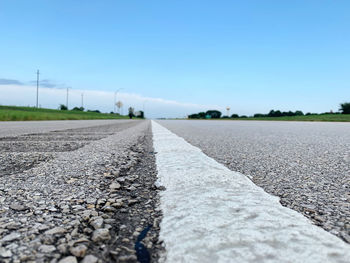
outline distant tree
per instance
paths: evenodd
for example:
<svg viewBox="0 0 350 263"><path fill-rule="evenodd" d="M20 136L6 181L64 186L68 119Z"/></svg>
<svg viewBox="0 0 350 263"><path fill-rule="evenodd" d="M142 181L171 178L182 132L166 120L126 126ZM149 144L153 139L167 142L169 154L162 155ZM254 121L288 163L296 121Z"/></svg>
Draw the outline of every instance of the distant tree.
<svg viewBox="0 0 350 263"><path fill-rule="evenodd" d="M87 110L87 112L90 112L101 113L99 110Z"/></svg>
<svg viewBox="0 0 350 263"><path fill-rule="evenodd" d="M68 110L67 106L63 104L60 104L59 109L62 110Z"/></svg>
<svg viewBox="0 0 350 263"><path fill-rule="evenodd" d="M266 115L265 114L257 113L253 115L255 116L254 117L258 118L259 117L266 117Z"/></svg>
<svg viewBox="0 0 350 263"><path fill-rule="evenodd" d="M199 119L199 114L192 114L187 117L190 119Z"/></svg>
<svg viewBox="0 0 350 263"><path fill-rule="evenodd" d="M230 117L226 115L224 116L223 116L220 118L227 119Z"/></svg>
<svg viewBox="0 0 350 263"><path fill-rule="evenodd" d="M243 115L238 118L248 118L248 116L244 115Z"/></svg>
<svg viewBox="0 0 350 263"><path fill-rule="evenodd" d="M232 113L231 118L239 118L239 115L237 114L233 114Z"/></svg>
<svg viewBox="0 0 350 263"><path fill-rule="evenodd" d="M295 116L302 116L305 114L301 111L296 111L295 114Z"/></svg>
<svg viewBox="0 0 350 263"><path fill-rule="evenodd" d="M291 111L287 111L289 112L282 112L281 116L295 116L295 113Z"/></svg>
<svg viewBox="0 0 350 263"><path fill-rule="evenodd" d="M206 115L208 115L212 118L220 118L222 114L220 111L216 110L208 110L206 113Z"/></svg>
<svg viewBox="0 0 350 263"><path fill-rule="evenodd" d="M270 117L274 117L275 113L274 109L273 111L272 109L268 114L267 116Z"/></svg>
<svg viewBox="0 0 350 263"><path fill-rule="evenodd" d="M128 111L128 115L131 120L135 115L134 114L134 108L133 107L129 107Z"/></svg>
<svg viewBox="0 0 350 263"><path fill-rule="evenodd" d="M143 111L139 111L137 115L136 116L136 117L141 118L143 119L144 117L144 112Z"/></svg>
<svg viewBox="0 0 350 263"><path fill-rule="evenodd" d="M198 115L199 118L204 119L205 119L206 115L206 113L204 112L199 112Z"/></svg>
<svg viewBox="0 0 350 263"><path fill-rule="evenodd" d="M278 111L275 111L275 117L281 117L282 115L281 111L280 110L276 110Z"/></svg>
<svg viewBox="0 0 350 263"><path fill-rule="evenodd" d="M75 107L71 110L76 111L84 111L84 108L82 107Z"/></svg>
<svg viewBox="0 0 350 263"><path fill-rule="evenodd" d="M340 110L342 114L350 114L350 103L342 103L341 105L340 103L340 107L339 111Z"/></svg>
<svg viewBox="0 0 350 263"><path fill-rule="evenodd" d="M282 112L278 110L277 111L271 110L268 114L267 116L270 117L281 117L282 116Z"/></svg>

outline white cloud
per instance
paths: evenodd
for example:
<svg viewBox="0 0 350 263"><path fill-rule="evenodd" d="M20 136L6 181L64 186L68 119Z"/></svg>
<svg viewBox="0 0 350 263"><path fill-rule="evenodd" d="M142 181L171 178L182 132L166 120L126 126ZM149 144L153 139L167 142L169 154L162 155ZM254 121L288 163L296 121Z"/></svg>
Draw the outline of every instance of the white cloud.
<svg viewBox="0 0 350 263"><path fill-rule="evenodd" d="M116 100L122 102L124 104L122 111L125 115L129 106L133 107L137 110L144 110L147 118L157 118L164 117L169 118L184 117L189 114L210 109L214 109L223 110L218 105L202 105L190 103L185 103L159 98L146 97L138 94L119 92ZM99 110L103 112L110 112L114 110L114 92L93 90L82 90L70 89L69 91L68 100L69 108L80 107L82 103L82 93L83 97L84 109ZM36 102L36 86L10 85L0 85L0 105L35 106ZM39 92L39 106L47 108L58 108L60 104L66 104L66 97L67 91L64 89L57 89L40 87Z"/></svg>

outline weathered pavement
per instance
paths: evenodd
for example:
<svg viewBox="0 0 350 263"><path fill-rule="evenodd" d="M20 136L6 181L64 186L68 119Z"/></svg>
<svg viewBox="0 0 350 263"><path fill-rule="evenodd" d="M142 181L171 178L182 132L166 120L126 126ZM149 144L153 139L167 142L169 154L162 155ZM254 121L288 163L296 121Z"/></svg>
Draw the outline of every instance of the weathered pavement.
<svg viewBox="0 0 350 263"><path fill-rule="evenodd" d="M14 124L7 130L0 124L0 262L137 262L157 262L160 258L169 262L198 262L199 257L204 262L323 262L325 258L330 262L348 262L346 253L348 245L339 239L349 242L349 193L350 129L348 124L326 123L303 123L188 121L158 121L163 125L188 141L191 145L161 129L155 130L153 140L150 121L114 121L60 122L51 126L44 122L30 123L20 129ZM281 204L299 212L289 212L279 205L277 199L257 189L256 184L267 192L280 197ZM330 234L315 226L309 228L310 222L300 215L302 214L335 236ZM159 225L162 215L159 206L165 214L159 239ZM166 254L161 245L162 240L168 245ZM165 200L170 203L159 203L158 194ZM157 171L161 179L155 184ZM207 156L202 153L192 145L199 147ZM322 251L320 253L307 254L311 251ZM153 147L157 148L156 159Z"/></svg>
<svg viewBox="0 0 350 263"><path fill-rule="evenodd" d="M244 175L230 170L206 155L198 148L191 145L184 140L160 125L153 122L154 146L158 171L158 184L164 186L165 190L160 195L160 202L163 213L163 217L160 230L160 240L164 241L166 252L166 262L201 262L205 263L218 262L268 262L272 263L307 262L313 263L326 262L342 263L350 261L350 245L314 224L299 213L280 204L278 198L267 193L261 188L257 186Z"/></svg>
<svg viewBox="0 0 350 263"><path fill-rule="evenodd" d="M318 225L331 233L350 243L350 125L346 123L332 123L249 121L159 121L159 123L181 137L233 171L239 172L249 177L257 185L263 188L266 192L279 197L282 205L298 211Z"/></svg>
<svg viewBox="0 0 350 263"><path fill-rule="evenodd" d="M37 127L32 123L24 124L29 126L15 131L0 128L3 137L0 138L0 262L78 262L135 262L139 259L157 261L159 248L158 239L158 225L160 218L160 211L155 210L158 206L158 196L154 184L156 178L150 121L88 121L86 122L39 122ZM144 239L136 243L144 229L149 229ZM140 253L136 253L135 242L138 249Z"/></svg>

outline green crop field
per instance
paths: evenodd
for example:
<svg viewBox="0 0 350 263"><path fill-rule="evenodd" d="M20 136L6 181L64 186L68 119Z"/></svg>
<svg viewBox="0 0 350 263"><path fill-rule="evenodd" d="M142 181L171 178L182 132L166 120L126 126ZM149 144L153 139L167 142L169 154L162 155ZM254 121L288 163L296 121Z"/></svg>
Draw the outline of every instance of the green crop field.
<svg viewBox="0 0 350 263"><path fill-rule="evenodd" d="M44 120L77 120L100 119L127 119L129 116L122 116L115 114L111 114L92 112L75 111L67 110L57 110L41 108L29 107L5 106L0 106L0 121L21 121Z"/></svg>

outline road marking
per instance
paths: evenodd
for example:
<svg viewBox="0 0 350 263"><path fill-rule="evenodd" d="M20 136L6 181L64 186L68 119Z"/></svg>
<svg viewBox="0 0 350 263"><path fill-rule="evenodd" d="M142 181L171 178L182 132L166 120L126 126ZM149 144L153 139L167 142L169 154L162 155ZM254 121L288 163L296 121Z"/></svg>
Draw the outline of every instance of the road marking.
<svg viewBox="0 0 350 263"><path fill-rule="evenodd" d="M350 262L350 246L335 236L312 224L310 220L295 211L282 206L277 197L269 195L243 175L232 171L207 156L198 148L191 145L156 122L152 121L154 148L156 152L156 161L158 172L158 183L167 189L161 192L161 208L163 212L163 218L161 223L160 238L164 243L166 248L165 261L170 262L306 262Z"/></svg>

